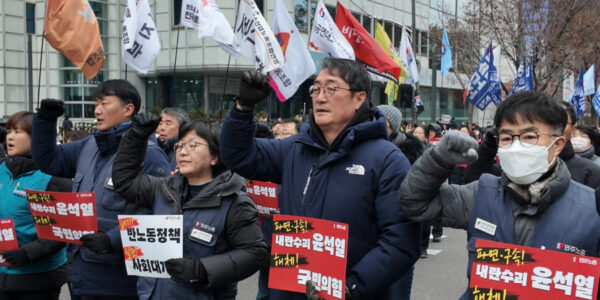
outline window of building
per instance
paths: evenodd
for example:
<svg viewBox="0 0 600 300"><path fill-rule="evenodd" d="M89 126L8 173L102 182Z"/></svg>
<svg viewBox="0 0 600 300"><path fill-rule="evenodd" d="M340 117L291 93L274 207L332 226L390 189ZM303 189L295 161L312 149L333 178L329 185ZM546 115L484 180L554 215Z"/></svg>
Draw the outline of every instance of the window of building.
<svg viewBox="0 0 600 300"><path fill-rule="evenodd" d="M26 32L34 34L35 32L35 3L26 3Z"/></svg>
<svg viewBox="0 0 600 300"><path fill-rule="evenodd" d="M326 7L329 13L333 20L335 20L337 9L337 7L336 6L326 5Z"/></svg>
<svg viewBox="0 0 600 300"><path fill-rule="evenodd" d="M428 32L424 31L421 31L420 34L420 41L421 39L420 46L420 53L426 55L428 52L429 40L428 36Z"/></svg>
<svg viewBox="0 0 600 300"><path fill-rule="evenodd" d="M295 20L295 24L300 31L308 31L308 1L306 0L295 0L294 7Z"/></svg>
<svg viewBox="0 0 600 300"><path fill-rule="evenodd" d="M264 0L255 0L255 3L262 14L264 15Z"/></svg>
<svg viewBox="0 0 600 300"><path fill-rule="evenodd" d="M402 31L402 26L397 24L395 24L394 27L394 35L393 42L396 49L399 49L401 41Z"/></svg>
<svg viewBox="0 0 600 300"><path fill-rule="evenodd" d="M394 25L393 23L389 21L385 21L383 25L384 25L384 29L390 39L393 39L394 35L393 34L393 29Z"/></svg>
<svg viewBox="0 0 600 300"><path fill-rule="evenodd" d="M179 25L180 23L181 12L182 4L182 0L173 0L173 25Z"/></svg>
<svg viewBox="0 0 600 300"><path fill-rule="evenodd" d="M372 34L371 23L372 25L372 18L366 15L363 15L362 24L365 29L371 34Z"/></svg>

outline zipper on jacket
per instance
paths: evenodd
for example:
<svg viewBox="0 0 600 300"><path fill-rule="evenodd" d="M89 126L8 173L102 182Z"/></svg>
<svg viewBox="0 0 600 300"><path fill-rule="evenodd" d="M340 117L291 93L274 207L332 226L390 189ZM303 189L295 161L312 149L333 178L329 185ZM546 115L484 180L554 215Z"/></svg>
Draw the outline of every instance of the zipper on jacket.
<svg viewBox="0 0 600 300"><path fill-rule="evenodd" d="M311 167L303 192L303 195L301 201L301 207L303 207L303 206L307 192L310 183L312 172L313 172L314 164Z"/></svg>
<svg viewBox="0 0 600 300"><path fill-rule="evenodd" d="M175 197L170 193L168 188L167 188L165 180L162 180L162 183L166 192L168 193L171 198L171 199L173 202L173 204L177 206L177 203ZM183 214L183 211L181 207L178 207L180 215L181 214Z"/></svg>

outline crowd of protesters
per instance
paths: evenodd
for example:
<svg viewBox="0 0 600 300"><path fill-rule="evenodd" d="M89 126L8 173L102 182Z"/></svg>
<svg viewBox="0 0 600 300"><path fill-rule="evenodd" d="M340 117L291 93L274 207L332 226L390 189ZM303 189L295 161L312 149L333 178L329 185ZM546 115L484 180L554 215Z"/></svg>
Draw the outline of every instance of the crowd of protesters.
<svg viewBox="0 0 600 300"><path fill-rule="evenodd" d="M597 128L577 125L577 113L569 103L560 103L539 92L516 93L499 104L492 126L480 127L478 123L435 122L430 124L406 122L397 107L386 105L375 106L369 99L370 79L364 67L353 61L327 58L309 91L313 110L302 118L269 120L255 114L255 107L271 93L267 76L256 72L243 73L238 98L221 125L209 120L190 120L185 110L165 107L160 116L140 112L141 99L137 90L126 80L109 80L98 85L94 92L96 127L92 134L75 131L67 116L62 123L63 143L56 143L57 121L65 112L62 100L43 99L37 113L17 112L8 118L6 137L0 152L0 219L13 218L20 248L0 253L9 266L0 266L0 299L58 299L61 287L67 282L72 299L235 299L238 282L259 271L257 299L320 299L314 282L306 280L306 294L267 288L273 224L269 217L259 217L251 198L245 193L246 179L277 183L279 211L271 212L317 218L349 224L345 299L409 299L415 262L427 256L428 241L441 242L444 226L468 231L467 250L471 264L477 238L535 247L566 242L590 256L600 256L600 205L596 191L600 189L600 135ZM183 257L164 262L170 279L127 276L117 218L118 214L182 214L183 218ZM80 245L38 239L23 189L95 193L99 232L82 236ZM212 242L195 239L191 232L201 223L213 225ZM494 233L476 226L476 218L496 225Z"/></svg>

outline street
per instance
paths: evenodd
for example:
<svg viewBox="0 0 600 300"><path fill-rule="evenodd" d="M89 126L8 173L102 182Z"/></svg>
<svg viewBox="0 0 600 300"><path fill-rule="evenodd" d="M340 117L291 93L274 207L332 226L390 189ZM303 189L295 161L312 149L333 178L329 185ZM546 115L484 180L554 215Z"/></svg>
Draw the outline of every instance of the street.
<svg viewBox="0 0 600 300"><path fill-rule="evenodd" d="M446 237L439 243L430 242L429 257L423 259L419 259L416 264L412 288L411 299L423 300L434 299L458 299L464 291L468 283L466 277L467 254L466 249L466 231L448 228L444 228L444 234ZM258 272L249 278L239 283L237 299L244 300L250 300L255 299L257 288ZM69 300L68 291L65 286L61 295L60 300Z"/></svg>

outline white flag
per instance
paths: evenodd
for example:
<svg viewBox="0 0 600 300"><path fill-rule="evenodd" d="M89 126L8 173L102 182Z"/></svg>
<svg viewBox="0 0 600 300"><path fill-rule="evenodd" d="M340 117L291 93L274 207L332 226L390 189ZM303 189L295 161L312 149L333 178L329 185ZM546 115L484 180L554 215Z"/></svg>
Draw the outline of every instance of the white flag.
<svg viewBox="0 0 600 300"><path fill-rule="evenodd" d="M312 59L302 40L298 30L281 0L275 0L274 7L273 31L280 45L284 55L285 61L282 67L269 73L270 80L270 84L273 88L279 100L283 102L295 94L301 84L317 70Z"/></svg>
<svg viewBox="0 0 600 300"><path fill-rule="evenodd" d="M215 0L183 0L182 5L181 16L180 20L182 25L194 29L198 32L198 38L202 38L206 36L212 37L225 51L233 55L237 56L240 54L233 48L233 43L235 36L231 27L226 18L221 11Z"/></svg>
<svg viewBox="0 0 600 300"><path fill-rule="evenodd" d="M310 46L316 50L328 53L331 57L338 58L342 58L354 60L355 58L354 50L348 41L340 31L327 10L322 0L319 0L315 11L315 15L313 19L313 25L310 37Z"/></svg>
<svg viewBox="0 0 600 300"><path fill-rule="evenodd" d="M282 66L284 62L284 58L280 47L273 33L253 0L241 0L238 12L238 18L236 22L235 31L234 49L239 49L239 54L256 63L256 70L264 73L272 71Z"/></svg>
<svg viewBox="0 0 600 300"><path fill-rule="evenodd" d="M414 89L416 83L420 81L418 68L416 63L416 59L406 32L404 25L402 28L402 33L401 42L399 50L399 57L402 63L404 69L407 70L411 78L411 83Z"/></svg>
<svg viewBox="0 0 600 300"><path fill-rule="evenodd" d="M583 80L584 92L584 96L590 95L594 95L595 93L595 66L593 65L584 73Z"/></svg>
<svg viewBox="0 0 600 300"><path fill-rule="evenodd" d="M146 74L152 64L160 51L160 42L152 16L149 5L147 0L127 0L127 7L125 13L123 22L122 51L122 58L126 63L141 73Z"/></svg>

